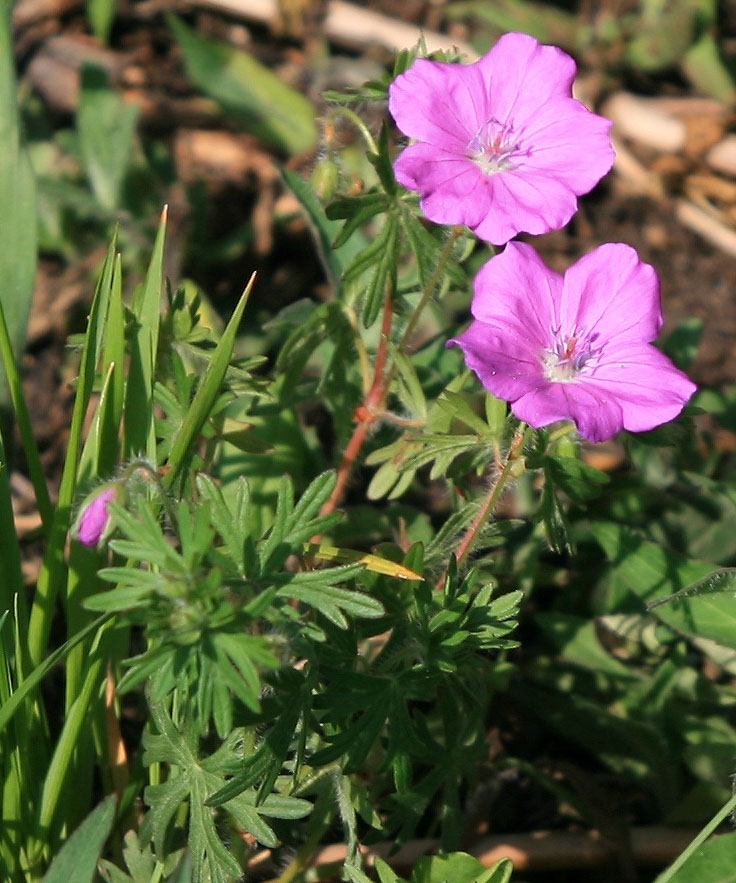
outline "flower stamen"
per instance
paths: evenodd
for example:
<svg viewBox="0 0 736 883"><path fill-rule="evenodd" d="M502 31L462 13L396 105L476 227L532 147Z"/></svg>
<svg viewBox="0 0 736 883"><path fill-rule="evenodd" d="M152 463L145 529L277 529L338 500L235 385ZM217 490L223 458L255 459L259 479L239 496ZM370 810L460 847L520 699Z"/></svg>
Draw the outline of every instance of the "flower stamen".
<svg viewBox="0 0 736 883"><path fill-rule="evenodd" d="M574 382L581 373L590 368L589 364L599 353L601 349L592 347L599 334L587 335L583 332L575 331L568 337L560 337L560 328L551 329L555 341L553 346L544 350L542 354L542 363L546 379L553 382Z"/></svg>
<svg viewBox="0 0 736 883"><path fill-rule="evenodd" d="M517 166L513 163L513 158L519 151L520 144L513 139L513 126L509 123L502 123L492 116L478 131L468 143L468 155L479 167L486 174L490 175L502 171L514 170Z"/></svg>

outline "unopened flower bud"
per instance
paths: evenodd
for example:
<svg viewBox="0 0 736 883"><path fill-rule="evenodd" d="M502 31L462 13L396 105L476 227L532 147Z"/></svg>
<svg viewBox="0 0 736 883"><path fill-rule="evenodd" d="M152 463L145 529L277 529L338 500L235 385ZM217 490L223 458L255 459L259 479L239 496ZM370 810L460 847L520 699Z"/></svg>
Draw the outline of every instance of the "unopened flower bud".
<svg viewBox="0 0 736 883"><path fill-rule="evenodd" d="M89 496L81 508L73 533L81 544L88 547L97 546L108 535L111 529L111 517L108 507L108 502L120 499L123 492L122 486L118 483L108 483L100 487Z"/></svg>
<svg viewBox="0 0 736 883"><path fill-rule="evenodd" d="M334 160L328 157L326 157L317 162L312 172L311 179L311 183L314 190L321 201L326 202L332 198L336 191L339 183L339 170Z"/></svg>
<svg viewBox="0 0 736 883"><path fill-rule="evenodd" d="M206 616L193 606L182 603L170 613L169 624L173 641L179 646L190 646L198 642L206 625Z"/></svg>

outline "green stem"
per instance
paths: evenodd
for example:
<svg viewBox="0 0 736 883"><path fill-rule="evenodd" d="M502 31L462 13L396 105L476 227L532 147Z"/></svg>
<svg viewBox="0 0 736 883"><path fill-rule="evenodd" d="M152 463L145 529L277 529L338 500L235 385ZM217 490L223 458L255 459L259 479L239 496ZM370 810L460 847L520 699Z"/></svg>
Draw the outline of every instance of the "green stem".
<svg viewBox="0 0 736 883"><path fill-rule="evenodd" d="M406 348L416 327L418 321L423 311L434 292L438 284L456 241L462 235L463 227L454 226L443 250L440 255L437 265L429 281L423 290L419 301L414 309L407 325L403 332L398 345L398 351L403 352ZM395 376L397 368L395 361L390 364L386 374L385 383L385 390L389 390Z"/></svg>
<svg viewBox="0 0 736 883"><path fill-rule="evenodd" d="M331 119L341 116L349 120L359 130L365 141L370 151L374 154L378 154L379 152L377 144L363 120L353 111L346 107L339 106L332 109L329 115Z"/></svg>
<svg viewBox="0 0 736 883"><path fill-rule="evenodd" d="M695 852L728 816L736 810L736 790L733 795L711 820L699 833L675 861L661 874L657 877L654 883L665 883L673 879L675 875L692 856Z"/></svg>
<svg viewBox="0 0 736 883"><path fill-rule="evenodd" d="M422 312L435 290L451 254L456 241L462 234L462 227L454 226L443 250L440 255L437 265L429 281L423 290L421 297L409 320L400 340L399 348L402 352L407 345L415 329L417 323Z"/></svg>
<svg viewBox="0 0 736 883"><path fill-rule="evenodd" d="M495 507L513 472L516 464L519 460L519 454L523 447L528 428L525 423L521 423L517 429L504 462L501 467L500 472L492 483L481 506L472 523L467 530L459 544L456 553L456 559L459 567L463 564L471 551L487 519ZM437 587L441 587L444 582L444 574L438 582Z"/></svg>
<svg viewBox="0 0 736 883"><path fill-rule="evenodd" d="M149 482L155 487L166 514L172 524L176 524L176 515L170 501L168 492L155 469L151 467L148 461L143 459L134 459L128 465L120 478L124 482L129 480L137 473L145 473Z"/></svg>
<svg viewBox="0 0 736 883"><path fill-rule="evenodd" d="M573 434L578 430L573 423L567 423L551 433L550 434L547 441L548 447L560 439Z"/></svg>
<svg viewBox="0 0 736 883"><path fill-rule="evenodd" d="M24 396L20 377L13 351L4 312L0 303L0 349L13 405L31 480L36 498L36 501L44 532L48 538L53 517L53 509L44 475L27 405Z"/></svg>
<svg viewBox="0 0 736 883"><path fill-rule="evenodd" d="M312 831L305 842L274 883L291 883L304 869L309 863L312 858L313 854L332 822L332 814L329 801L325 800L321 806L315 806L311 821L314 826Z"/></svg>

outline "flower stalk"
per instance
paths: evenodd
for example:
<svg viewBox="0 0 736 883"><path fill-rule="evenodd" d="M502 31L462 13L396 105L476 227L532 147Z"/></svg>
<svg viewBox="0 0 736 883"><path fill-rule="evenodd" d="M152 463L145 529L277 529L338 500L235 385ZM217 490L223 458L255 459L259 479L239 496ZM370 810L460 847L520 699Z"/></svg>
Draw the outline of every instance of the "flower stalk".
<svg viewBox="0 0 736 883"><path fill-rule="evenodd" d="M492 482L486 495L473 521L459 543L455 555L459 567L464 564L480 534L482 528L493 511L502 493L511 479L518 476L524 469L522 454L523 448L529 428L525 423L521 423L515 433L505 459L500 466L500 471ZM444 572L434 588L440 589L444 583L446 572Z"/></svg>
<svg viewBox="0 0 736 883"><path fill-rule="evenodd" d="M372 384L362 404L357 407L354 416L356 425L346 447L337 471L337 481L330 496L321 509L320 515L327 515L334 511L342 500L355 463L374 423L381 418L384 408L390 379L386 373L386 366L393 313L392 291L389 287L385 297L381 333L376 359Z"/></svg>

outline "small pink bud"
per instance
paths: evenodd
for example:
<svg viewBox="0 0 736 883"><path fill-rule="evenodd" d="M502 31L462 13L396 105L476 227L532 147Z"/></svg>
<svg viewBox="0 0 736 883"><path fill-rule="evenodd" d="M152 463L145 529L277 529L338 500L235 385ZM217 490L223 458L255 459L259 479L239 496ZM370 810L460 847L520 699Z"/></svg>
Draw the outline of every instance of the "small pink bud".
<svg viewBox="0 0 736 883"><path fill-rule="evenodd" d="M110 521L110 514L108 510L108 502L117 499L119 488L116 484L106 487L86 502L80 512L77 522L75 533L79 542L88 547L96 546L104 535Z"/></svg>

